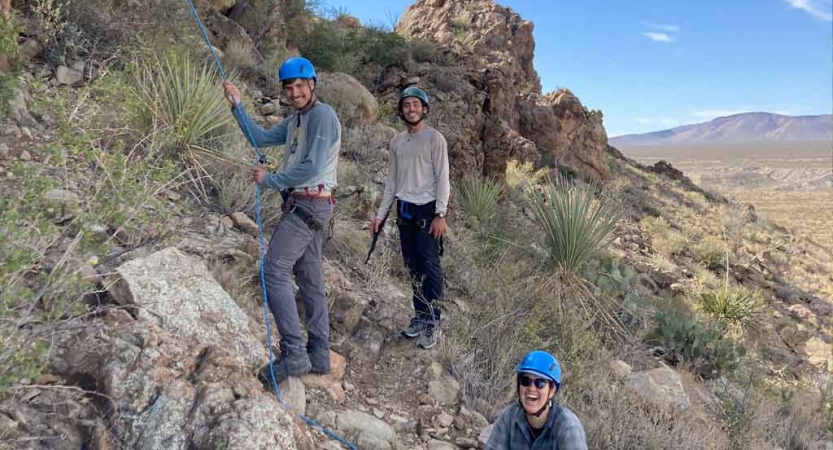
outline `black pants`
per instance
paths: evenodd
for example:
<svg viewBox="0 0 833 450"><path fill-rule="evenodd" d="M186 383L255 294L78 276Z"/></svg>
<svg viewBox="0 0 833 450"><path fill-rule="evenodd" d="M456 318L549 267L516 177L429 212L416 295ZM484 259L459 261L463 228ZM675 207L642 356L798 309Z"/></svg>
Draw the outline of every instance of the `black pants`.
<svg viewBox="0 0 833 450"><path fill-rule="evenodd" d="M412 282L413 294L413 302L416 317L427 322L432 321L438 325L441 319L440 302L443 296L443 277L440 259L440 239L434 237L429 234L429 229L435 213L435 202L431 202L424 205L418 205L398 200L398 224L402 253L405 265L409 269Z"/></svg>

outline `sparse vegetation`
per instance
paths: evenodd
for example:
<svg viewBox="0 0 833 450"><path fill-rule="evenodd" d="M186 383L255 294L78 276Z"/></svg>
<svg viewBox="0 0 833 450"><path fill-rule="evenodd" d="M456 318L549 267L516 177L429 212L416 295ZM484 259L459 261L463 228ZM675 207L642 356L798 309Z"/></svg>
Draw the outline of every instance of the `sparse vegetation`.
<svg viewBox="0 0 833 450"><path fill-rule="evenodd" d="M456 187L459 197L460 207L467 215L482 224L494 218L497 210L497 203L503 192L503 184L499 181L476 174L472 174L465 177Z"/></svg>
<svg viewBox="0 0 833 450"><path fill-rule="evenodd" d="M649 338L649 342L655 342L662 346L665 358L669 363L686 367L693 373L704 378L715 378L726 372L731 372L738 364L745 351L730 339L722 336L726 326L719 323L712 325L707 325L685 316L682 312L673 309L659 312L655 316L656 328Z"/></svg>
<svg viewBox="0 0 833 450"><path fill-rule="evenodd" d="M535 192L532 197L532 205L538 225L544 230L546 247L553 266L566 272L576 272L605 244L610 240L622 212L613 198L606 195L596 196L597 186L591 183L573 183L562 177L556 177L543 187L543 192Z"/></svg>
<svg viewBox="0 0 833 450"><path fill-rule="evenodd" d="M720 238L713 236L708 236L692 246L692 250L699 259L708 269L713 270L721 269L726 267L726 260L729 249L725 242Z"/></svg>
<svg viewBox="0 0 833 450"><path fill-rule="evenodd" d="M763 299L759 292L751 291L747 288L743 286L724 286L719 289L703 293L700 299L699 308L705 313L719 320L725 320L734 323L755 323L759 318L758 316L764 306Z"/></svg>

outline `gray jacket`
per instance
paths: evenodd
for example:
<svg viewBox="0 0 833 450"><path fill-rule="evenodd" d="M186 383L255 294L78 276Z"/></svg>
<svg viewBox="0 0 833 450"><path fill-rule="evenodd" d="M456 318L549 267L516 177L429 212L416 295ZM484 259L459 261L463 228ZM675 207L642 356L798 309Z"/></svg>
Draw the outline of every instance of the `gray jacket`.
<svg viewBox="0 0 833 450"><path fill-rule="evenodd" d="M325 191L331 191L337 184L337 165L341 142L341 125L334 110L327 104L318 102L303 114L296 111L288 116L279 124L267 130L260 127L247 115L233 107L232 111L242 129L246 124L259 148L286 144L282 171L278 173L270 173L264 178L263 185L272 189L281 190L288 188L302 189L306 187L315 190L319 184L324 186Z"/></svg>
<svg viewBox="0 0 833 450"><path fill-rule="evenodd" d="M523 409L520 405L516 403L506 407L501 413L496 421L492 432L486 446L486 450L587 450L585 431L579 419L567 408L555 403L548 413L548 419L543 430L536 440L532 442L532 434Z"/></svg>

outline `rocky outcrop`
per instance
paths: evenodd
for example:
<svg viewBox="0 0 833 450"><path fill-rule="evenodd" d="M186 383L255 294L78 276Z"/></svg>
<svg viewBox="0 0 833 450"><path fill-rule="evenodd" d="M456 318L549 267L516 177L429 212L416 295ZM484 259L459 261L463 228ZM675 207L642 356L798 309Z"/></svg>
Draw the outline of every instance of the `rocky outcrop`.
<svg viewBox="0 0 833 450"><path fill-rule="evenodd" d="M651 370L633 373L627 379L627 385L640 396L652 403L658 406L672 409L676 408L682 410L688 409L691 405L689 397L684 388L680 375L668 367L664 366Z"/></svg>
<svg viewBox="0 0 833 450"><path fill-rule="evenodd" d="M543 159L568 168L598 181L606 178L611 174L606 159L607 137L602 121L602 113L598 111L588 111L574 94L567 89L561 89L540 98L533 96L517 103L518 117L518 125L520 133L535 143L541 151Z"/></svg>
<svg viewBox="0 0 833 450"><path fill-rule="evenodd" d="M489 0L421 0L407 9L397 24L397 31L409 37L432 41L453 55L451 64L414 63L388 68L382 76L378 89L382 100L395 108L396 94L407 85L417 84L427 90L433 101L429 121L443 133L448 141L453 177L459 177L476 167L487 175L503 178L509 158L532 162L537 166L562 166L578 174L597 180L605 179L609 174L606 152L607 140L601 113L587 111L577 98L566 89L541 97L540 81L532 63L534 55L533 25L508 8L502 7Z"/></svg>
<svg viewBox="0 0 833 450"><path fill-rule="evenodd" d="M239 364L255 369L266 362L263 347L249 330L248 318L229 295L214 279L203 262L198 258L187 255L172 247L143 258L138 258L125 263L117 269L117 277L109 289L111 296L121 305L132 308L137 319L158 324L164 330L186 339L192 339L197 342L210 343L221 346L240 358Z"/></svg>

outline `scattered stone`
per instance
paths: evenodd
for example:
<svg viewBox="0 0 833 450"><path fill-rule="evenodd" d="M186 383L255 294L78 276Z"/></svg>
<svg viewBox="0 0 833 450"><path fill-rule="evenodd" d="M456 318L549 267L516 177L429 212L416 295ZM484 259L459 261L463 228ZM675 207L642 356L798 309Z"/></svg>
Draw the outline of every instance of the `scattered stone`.
<svg viewBox="0 0 833 450"><path fill-rule="evenodd" d="M346 399L346 395L341 383L341 381L344 376L346 369L346 359L340 355L331 350L330 353L330 373L326 375L317 375L313 374L302 377L302 380L308 388L319 388L325 390L333 400L339 403L343 403Z"/></svg>
<svg viewBox="0 0 833 450"><path fill-rule="evenodd" d="M0 143L0 159L4 159L8 158L10 152L10 148L4 143Z"/></svg>
<svg viewBox="0 0 833 450"><path fill-rule="evenodd" d="M256 223L251 219L243 212L235 212L231 214L231 218L237 227L243 231L248 233L255 237L258 237L258 228Z"/></svg>
<svg viewBox="0 0 833 450"><path fill-rule="evenodd" d="M32 131L27 127L23 126L25 127L20 127L21 132L23 136L27 138L29 140L33 140L34 138Z"/></svg>
<svg viewBox="0 0 833 450"><path fill-rule="evenodd" d="M632 368L628 364L623 361L619 360L615 360L610 363L611 374L618 379L624 379L628 377L631 373Z"/></svg>
<svg viewBox="0 0 833 450"><path fill-rule="evenodd" d="M231 230L234 226L234 222L232 218L228 216L223 216L220 220L220 222L224 230L227 231Z"/></svg>
<svg viewBox="0 0 833 450"><path fill-rule="evenodd" d="M351 384L353 383L347 382L345 381L343 384L344 389L347 391L352 391L356 389L355 385Z"/></svg>
<svg viewBox="0 0 833 450"><path fill-rule="evenodd" d="M810 309L818 315L828 317L833 315L833 303L820 298L813 298L810 303Z"/></svg>
<svg viewBox="0 0 833 450"><path fill-rule="evenodd" d="M389 421L393 423L394 429L399 432L407 431L416 428L416 422L411 421L402 415L396 414L389 414L388 417Z"/></svg>
<svg viewBox="0 0 833 450"><path fill-rule="evenodd" d="M19 426L17 422L4 414L0 413L0 435L5 435L10 434L16 431Z"/></svg>
<svg viewBox="0 0 833 450"><path fill-rule="evenodd" d="M808 356L808 362L823 371L833 372L833 345L832 345L817 337L814 337L806 342L804 349Z"/></svg>
<svg viewBox="0 0 833 450"><path fill-rule="evenodd" d="M357 443L360 448L374 450L386 450L390 449L390 444L396 439L396 433L392 427L384 422L364 412L347 410L338 414L336 418L336 428L346 433L357 436Z"/></svg>
<svg viewBox="0 0 833 450"><path fill-rule="evenodd" d="M482 429L478 436L478 441L485 447L491 435L492 431L494 427L494 424L490 424Z"/></svg>
<svg viewBox="0 0 833 450"><path fill-rule="evenodd" d="M429 387L428 391L430 396L435 400L441 404L445 404L449 405L455 403L459 394L460 388L459 384L452 376L445 372L443 368L440 364L435 362L431 366L431 371L433 378L429 383Z"/></svg>
<svg viewBox="0 0 833 450"><path fill-rule="evenodd" d="M168 191L167 194L167 198L170 200L175 202L176 201L180 200L182 196L176 192L174 191Z"/></svg>
<svg viewBox="0 0 833 450"><path fill-rule="evenodd" d="M799 320L812 322L815 323L816 321L816 316L810 309L805 306L801 304L795 304L788 307L789 312L792 317Z"/></svg>
<svg viewBox="0 0 833 450"><path fill-rule="evenodd" d="M686 291L686 289L684 285L680 283L671 283L670 288L671 292L676 296L680 295L684 295Z"/></svg>
<svg viewBox="0 0 833 450"><path fill-rule="evenodd" d="M44 194L44 200L65 204L77 204L79 200L78 195L71 191L59 189L53 189Z"/></svg>
<svg viewBox="0 0 833 450"><path fill-rule="evenodd" d="M26 150L22 150L17 158L22 161L31 161L32 157L30 153Z"/></svg>
<svg viewBox="0 0 833 450"><path fill-rule="evenodd" d="M481 414L479 412L470 410L465 406L461 406L459 413L462 416L466 418L480 428L488 426L489 424L488 420Z"/></svg>
<svg viewBox="0 0 833 450"><path fill-rule="evenodd" d="M634 373L627 378L628 386L644 398L660 406L676 408L686 411L690 406L690 400L683 386L681 378L675 371L664 365L660 367L651 370Z"/></svg>
<svg viewBox="0 0 833 450"><path fill-rule="evenodd" d="M374 407L371 411L373 415L379 419L383 419L385 416L385 415L384 411Z"/></svg>
<svg viewBox="0 0 833 450"><path fill-rule="evenodd" d="M455 442L457 446L463 449L475 449L479 446L477 440L470 438L462 437L458 437Z"/></svg>
<svg viewBox="0 0 833 450"><path fill-rule="evenodd" d="M14 125L9 125L9 126L5 128L3 134L7 136L14 135L19 138L21 135L20 129L18 126Z"/></svg>
<svg viewBox="0 0 833 450"><path fill-rule="evenodd" d="M19 50L20 56L22 61L29 61L40 53L41 47L37 40L33 38L28 38L21 44Z"/></svg>
<svg viewBox="0 0 833 450"><path fill-rule="evenodd" d="M810 339L811 335L810 331L802 324L794 324L790 323L782 326L777 326L776 329L782 340L793 350L798 350Z"/></svg>
<svg viewBox="0 0 833 450"><path fill-rule="evenodd" d="M66 85L70 86L77 85L83 82L84 78L83 72L78 70L61 65L57 68L56 73L56 80L59 85Z"/></svg>
<svg viewBox="0 0 833 450"><path fill-rule="evenodd" d="M444 441L436 440L430 440L428 443L428 450L457 450L454 445Z"/></svg>
<svg viewBox="0 0 833 450"><path fill-rule="evenodd" d="M441 426L446 428L452 426L454 419L454 417L447 413L443 412L436 416L435 417L435 421Z"/></svg>
<svg viewBox="0 0 833 450"><path fill-rule="evenodd" d="M277 106L273 103L269 102L264 104L260 106L260 114L264 116L269 116L275 114L277 111Z"/></svg>
<svg viewBox="0 0 833 450"><path fill-rule="evenodd" d="M458 417L454 417L453 424L455 429L459 430L460 431L464 430L466 428L466 424L465 420L460 416L456 416Z"/></svg>
<svg viewBox="0 0 833 450"><path fill-rule="evenodd" d="M294 411L299 414L306 414L306 391L304 383L298 377L288 377L282 381L279 385L281 396L285 403Z"/></svg>
<svg viewBox="0 0 833 450"><path fill-rule="evenodd" d="M367 398L366 401L369 405L378 405L379 403L379 401L373 398Z"/></svg>

